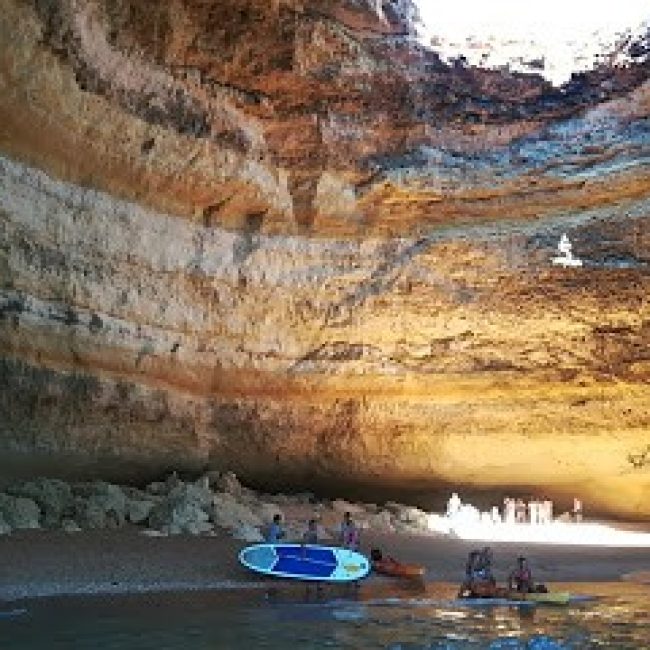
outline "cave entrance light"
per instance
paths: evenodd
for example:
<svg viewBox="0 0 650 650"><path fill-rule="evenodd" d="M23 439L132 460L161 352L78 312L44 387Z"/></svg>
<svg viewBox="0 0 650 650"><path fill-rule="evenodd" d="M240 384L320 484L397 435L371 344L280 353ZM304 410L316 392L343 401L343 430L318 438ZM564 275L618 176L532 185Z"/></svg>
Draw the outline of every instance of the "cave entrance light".
<svg viewBox="0 0 650 650"><path fill-rule="evenodd" d="M431 532L450 535L467 541L500 542L512 542L526 544L541 544L579 546L650 548L650 533L646 532L619 529L614 526L600 523L579 523L555 521L551 523L540 525L524 523L515 523L476 521L451 522L447 517L431 513L428 517L428 527Z"/></svg>
<svg viewBox="0 0 650 650"><path fill-rule="evenodd" d="M415 0L420 16L420 38L423 43L433 46L444 58L451 59L463 55L469 64L495 68L506 65L513 71L539 72L557 87L570 79L572 73L592 69L604 53L610 53L626 34L634 36L647 29L650 12L647 0L570 0L547 0L542 3L523 2L519 0L466 0L456 3L448 3L441 0ZM621 54L616 63L625 64L625 55Z"/></svg>

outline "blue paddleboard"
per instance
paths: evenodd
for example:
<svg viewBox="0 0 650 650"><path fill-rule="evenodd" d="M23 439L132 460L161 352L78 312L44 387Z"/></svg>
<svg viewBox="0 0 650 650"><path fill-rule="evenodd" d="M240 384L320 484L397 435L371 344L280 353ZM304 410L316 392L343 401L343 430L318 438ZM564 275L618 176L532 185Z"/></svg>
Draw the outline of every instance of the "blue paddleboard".
<svg viewBox="0 0 650 650"><path fill-rule="evenodd" d="M239 555L240 562L248 568L256 572L276 577L329 582L351 582L365 577L370 572L370 564L367 558L361 554L347 549L315 545L285 544L260 544L244 548Z"/></svg>

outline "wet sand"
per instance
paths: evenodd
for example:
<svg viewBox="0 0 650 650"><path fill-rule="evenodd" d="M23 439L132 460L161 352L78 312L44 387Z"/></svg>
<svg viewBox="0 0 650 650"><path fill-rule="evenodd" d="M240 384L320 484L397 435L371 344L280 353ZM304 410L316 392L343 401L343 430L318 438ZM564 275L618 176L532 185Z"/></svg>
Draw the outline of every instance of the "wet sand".
<svg viewBox="0 0 650 650"><path fill-rule="evenodd" d="M195 537L185 536L154 538L143 535L140 528L88 531L70 534L59 531L26 531L0 537L0 601L68 594L128 593L197 590L269 589L276 582L251 573L239 565L236 554L245 544L223 534L216 537ZM536 580L547 582L605 582L625 579L643 582L650 578L650 549L573 547L540 545L493 544L495 576L504 580L517 555L522 553L530 559ZM365 553L375 546L403 561L421 564L427 568L426 581L458 582L462 576L467 553L479 544L451 539L443 536L386 534L364 531L361 548ZM390 579L371 577L369 582L378 586Z"/></svg>

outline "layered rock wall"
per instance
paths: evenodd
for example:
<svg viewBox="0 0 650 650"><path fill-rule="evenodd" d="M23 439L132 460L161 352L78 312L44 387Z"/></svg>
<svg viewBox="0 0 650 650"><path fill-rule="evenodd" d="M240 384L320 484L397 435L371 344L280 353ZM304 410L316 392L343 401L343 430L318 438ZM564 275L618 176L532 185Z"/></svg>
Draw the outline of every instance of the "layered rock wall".
<svg viewBox="0 0 650 650"><path fill-rule="evenodd" d="M456 486L493 491L538 491L561 498L580 494L594 511L649 518L650 469L644 459L650 440L650 266L647 63L585 75L560 93L539 78L447 66L409 39L395 15L370 12L359 3L211 2L120 3L1 1L0 34L0 438L5 473L95 473L110 477L147 477L169 469L229 468L260 486L432 490ZM568 232L584 267L566 270L549 263L562 232Z"/></svg>

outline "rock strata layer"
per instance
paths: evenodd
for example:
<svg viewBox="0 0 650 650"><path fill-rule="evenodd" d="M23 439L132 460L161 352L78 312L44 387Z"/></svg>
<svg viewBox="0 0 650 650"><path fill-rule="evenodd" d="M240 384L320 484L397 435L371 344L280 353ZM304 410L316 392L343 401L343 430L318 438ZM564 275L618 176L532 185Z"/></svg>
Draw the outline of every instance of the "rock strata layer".
<svg viewBox="0 0 650 650"><path fill-rule="evenodd" d="M109 478L152 477L169 469L232 469L257 486L431 491L455 486L499 492L524 489L559 498L580 495L593 511L650 519L650 346L650 181L648 176L650 92L646 47L629 67L599 68L555 89L540 77L447 65L412 39L399 2L379 14L361 2L163 1L77 1L1 0L0 11L0 462L4 474L92 473ZM562 268L550 263L562 233L568 233L582 268Z"/></svg>

